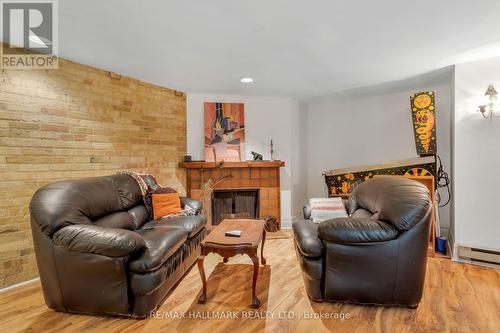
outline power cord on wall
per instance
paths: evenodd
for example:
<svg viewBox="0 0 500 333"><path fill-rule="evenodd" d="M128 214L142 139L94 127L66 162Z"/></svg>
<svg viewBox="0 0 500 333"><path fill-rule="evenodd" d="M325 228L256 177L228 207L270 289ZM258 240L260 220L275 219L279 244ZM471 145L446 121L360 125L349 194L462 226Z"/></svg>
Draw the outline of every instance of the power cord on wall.
<svg viewBox="0 0 500 333"><path fill-rule="evenodd" d="M436 160L438 161L438 165L436 175L436 184L437 188L446 188L448 197L445 203L441 205L442 198L438 191L437 193L437 199L439 207L444 207L448 205L450 203L451 197L450 183L451 183L448 173L444 171L441 159L436 153Z"/></svg>

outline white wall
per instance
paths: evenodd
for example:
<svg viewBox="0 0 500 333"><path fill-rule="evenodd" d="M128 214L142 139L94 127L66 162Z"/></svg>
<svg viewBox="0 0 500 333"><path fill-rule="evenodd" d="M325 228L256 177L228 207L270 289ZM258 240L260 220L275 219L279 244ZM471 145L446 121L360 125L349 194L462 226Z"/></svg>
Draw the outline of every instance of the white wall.
<svg viewBox="0 0 500 333"><path fill-rule="evenodd" d="M494 84L496 88L500 89L500 57L476 62L455 65L455 102L454 157L455 197L454 211L455 231L455 245L477 247L500 251L500 219L499 215L500 195L500 178L498 174L500 167L500 118L489 120L484 119L477 110L485 91L489 84Z"/></svg>
<svg viewBox="0 0 500 333"><path fill-rule="evenodd" d="M436 121L438 152L442 159L446 171L450 171L450 136L452 96L452 67L406 80L352 90L309 102L307 116L307 197L325 196L327 192L322 172L332 169L370 164L417 157L415 146L410 109L410 93L432 90L436 92L436 107L437 117ZM450 205L440 210L442 230L446 234L449 223ZM446 191L441 191L443 198L447 197Z"/></svg>
<svg viewBox="0 0 500 333"><path fill-rule="evenodd" d="M304 103L299 103L299 116L295 118L296 122L293 130L292 137L296 145L292 157L293 167L295 171L293 175L293 205L294 217L299 219L303 217L302 206L308 201L307 192L307 144L308 140L307 123L307 105Z"/></svg>
<svg viewBox="0 0 500 333"><path fill-rule="evenodd" d="M270 140L274 142L275 159L283 160L286 165L281 171L281 214L283 227L290 227L292 219L297 217L301 209L301 204L305 199L305 184L300 176L305 172L301 160L301 144L303 136L301 120L304 113L303 107L295 100L289 98L204 94L187 94L187 153L192 156L193 160L204 160L204 115L203 106L204 102L221 102L244 103L245 111L245 154L247 160L252 160L251 150L263 154L265 160L270 158L269 148Z"/></svg>
<svg viewBox="0 0 500 333"><path fill-rule="evenodd" d="M302 205L311 197L326 195L326 189L322 173L326 170L416 157L409 102L409 94L421 91L432 90L436 92L438 149L446 171L450 172L451 166L450 150L451 146L451 119L453 84L453 68L448 68L405 80L357 89L301 103L289 98L203 94L188 94L187 102L188 114L188 126L187 151L194 159L204 160L203 105L204 101L240 102L245 104L246 146L246 159L251 160L251 150L263 153L265 159L269 158L269 140L274 139L276 158L285 161L286 167L281 169L282 222L284 226L290 225L293 219L300 218ZM446 236L450 218L450 205L440 210L441 223L443 232ZM443 198L447 198L445 191L441 191Z"/></svg>

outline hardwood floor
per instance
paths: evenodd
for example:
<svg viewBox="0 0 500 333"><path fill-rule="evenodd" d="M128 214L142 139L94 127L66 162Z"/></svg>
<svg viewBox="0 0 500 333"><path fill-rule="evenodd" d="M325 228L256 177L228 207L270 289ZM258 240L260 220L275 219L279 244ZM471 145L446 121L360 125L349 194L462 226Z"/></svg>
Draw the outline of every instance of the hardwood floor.
<svg viewBox="0 0 500 333"><path fill-rule="evenodd" d="M258 311L250 309L252 268L251 261L247 256L232 257L227 264L221 264L222 258L216 255L208 255L204 261L208 280L208 299L205 305L197 304L197 296L202 285L197 268L193 268L160 308L154 317L139 321L132 319L78 315L54 312L46 307L39 282L0 294L0 332L102 331L109 332L244 332L378 332L500 332L500 271L469 265L459 264L443 258L429 258L426 282L423 300L416 310L326 303L316 303L309 301L305 293L301 273L296 260L291 238L285 239L270 239L266 241L265 254L268 266L261 268L257 284L257 291L262 305ZM216 315L237 318L216 318ZM320 318L321 315L334 318Z"/></svg>

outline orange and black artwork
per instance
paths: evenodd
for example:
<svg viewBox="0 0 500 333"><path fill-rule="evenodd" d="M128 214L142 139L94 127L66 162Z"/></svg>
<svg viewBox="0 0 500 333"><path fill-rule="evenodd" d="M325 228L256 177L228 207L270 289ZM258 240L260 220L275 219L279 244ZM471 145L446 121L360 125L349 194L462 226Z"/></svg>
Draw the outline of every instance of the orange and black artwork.
<svg viewBox="0 0 500 333"><path fill-rule="evenodd" d="M413 159L400 161L389 162L377 165L371 165L349 168L326 171L324 174L326 183L328 190L328 197L334 197L339 196L347 198L357 185L378 175L394 175L417 176L435 176L436 164L435 157L430 156Z"/></svg>
<svg viewBox="0 0 500 333"><path fill-rule="evenodd" d="M429 92L422 92L414 94L410 96L412 117L414 128L414 134L417 153L420 156L436 154L436 137L435 114L435 93L431 91Z"/></svg>

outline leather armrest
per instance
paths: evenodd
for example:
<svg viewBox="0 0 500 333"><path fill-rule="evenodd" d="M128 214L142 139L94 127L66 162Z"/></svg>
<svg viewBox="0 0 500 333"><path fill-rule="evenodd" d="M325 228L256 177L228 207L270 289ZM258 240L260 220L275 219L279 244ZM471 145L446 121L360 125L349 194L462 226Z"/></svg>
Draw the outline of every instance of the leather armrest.
<svg viewBox="0 0 500 333"><path fill-rule="evenodd" d="M201 201L197 200L187 197L182 197L180 198L182 206L188 205L189 206L195 210L197 214L200 214L202 210L203 205Z"/></svg>
<svg viewBox="0 0 500 333"><path fill-rule="evenodd" d="M319 224L318 229L318 237L324 240L342 244L351 243L357 243L380 242L395 239L398 235L398 231L385 222L369 218L338 218L326 221Z"/></svg>
<svg viewBox="0 0 500 333"><path fill-rule="evenodd" d="M299 250L304 256L313 258L322 256L323 250L323 246L321 241L318 237L317 229L317 225L310 220L304 220L296 222L292 225L295 240L295 244L296 244Z"/></svg>
<svg viewBox="0 0 500 333"><path fill-rule="evenodd" d="M84 225L80 224L67 226L56 232L53 237L54 243L70 251L98 254L113 257L118 257L127 255L143 249L146 245L144 240L137 232L123 229L108 228L91 225Z"/></svg>
<svg viewBox="0 0 500 333"><path fill-rule="evenodd" d="M311 208L309 204L307 204L303 206L303 211L304 219L309 220L311 217Z"/></svg>

